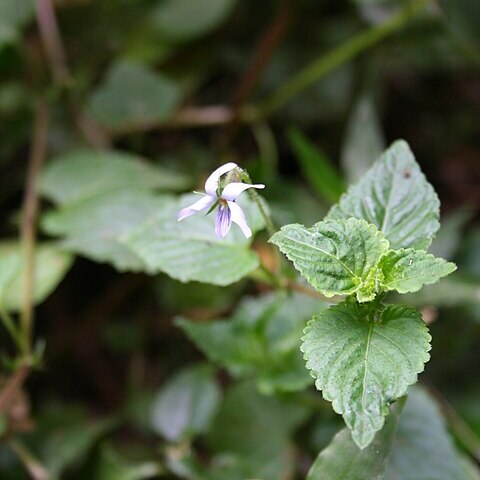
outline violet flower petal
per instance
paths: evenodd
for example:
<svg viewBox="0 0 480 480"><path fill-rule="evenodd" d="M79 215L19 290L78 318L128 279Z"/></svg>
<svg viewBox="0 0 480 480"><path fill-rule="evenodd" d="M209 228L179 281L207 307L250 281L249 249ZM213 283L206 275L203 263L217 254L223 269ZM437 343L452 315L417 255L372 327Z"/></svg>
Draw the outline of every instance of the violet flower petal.
<svg viewBox="0 0 480 480"><path fill-rule="evenodd" d="M250 188L262 189L266 186L262 184L248 184L244 183L232 182L225 186L221 195L221 197L228 201L233 201L244 191Z"/></svg>
<svg viewBox="0 0 480 480"><path fill-rule="evenodd" d="M222 238L227 235L231 227L231 215L230 208L225 205L220 205L216 215L215 224L215 232L217 236Z"/></svg>
<svg viewBox="0 0 480 480"><path fill-rule="evenodd" d="M241 207L234 202L228 201L228 206L231 212L231 220L239 226L246 238L250 238L252 236L252 232L247 223L245 215Z"/></svg>
<svg viewBox="0 0 480 480"><path fill-rule="evenodd" d="M213 196L217 196L217 190L220 177L224 174L232 170L238 166L234 162L230 162L223 165L216 169L207 179L205 185L205 190L208 195Z"/></svg>
<svg viewBox="0 0 480 480"><path fill-rule="evenodd" d="M180 210L177 215L177 220L180 221L200 211L210 208L214 204L217 199L214 197L207 195L205 195L197 201L191 205Z"/></svg>

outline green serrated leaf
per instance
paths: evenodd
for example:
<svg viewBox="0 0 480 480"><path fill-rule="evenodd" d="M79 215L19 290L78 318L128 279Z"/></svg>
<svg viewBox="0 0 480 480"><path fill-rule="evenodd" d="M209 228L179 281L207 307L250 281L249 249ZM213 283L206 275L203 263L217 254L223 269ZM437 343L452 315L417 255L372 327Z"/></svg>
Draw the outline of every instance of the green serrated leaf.
<svg viewBox="0 0 480 480"><path fill-rule="evenodd" d="M382 428L389 404L406 393L407 387L416 382L418 373L422 371L429 358L430 342L431 338L419 312L409 307L398 305L381 306L378 312L371 303L363 305L350 302L343 302L313 317L306 328L302 346L307 367L316 380L316 387L321 390L325 399L332 402L334 410L343 416L346 424L352 431L353 440L360 448L364 448L370 444L378 430Z"/></svg>
<svg viewBox="0 0 480 480"><path fill-rule="evenodd" d="M164 121L173 113L181 98L181 92L176 83L169 79L148 69L143 65L128 61L119 61L111 66L103 83L91 95L88 108L92 116L101 124L114 129L123 129L133 125Z"/></svg>
<svg viewBox="0 0 480 480"><path fill-rule="evenodd" d="M380 262L380 267L383 273L382 286L387 290L395 290L401 293L411 293L419 291L425 285L436 283L441 278L451 273L456 270L456 265L443 259L434 257L434 256L423 251L410 248L395 251L391 250L383 256Z"/></svg>
<svg viewBox="0 0 480 480"><path fill-rule="evenodd" d="M181 222L177 222L177 214L180 209L192 203L192 195L187 195L159 209L156 215L132 232L124 236L121 241L122 245L128 247L132 253L142 259L150 273L163 272L180 281L196 281L221 285L228 285L241 279L258 267L259 263L258 257L249 247L250 243L234 225L226 238L218 238L214 232L214 215L205 216L201 213L193 216ZM237 201L244 209L249 224L254 232L264 227L256 206L245 196Z"/></svg>
<svg viewBox="0 0 480 480"><path fill-rule="evenodd" d="M433 398L423 388L416 386L409 391L409 395L401 417L392 453L384 480L466 480L467 477L463 474L458 455L450 438L440 411Z"/></svg>
<svg viewBox="0 0 480 480"><path fill-rule="evenodd" d="M23 305L24 286L24 264L22 250L20 243L14 241L0 242L0 302L6 310L14 312L20 311ZM35 304L41 303L56 287L66 274L73 262L73 257L69 254L62 251L55 244L41 244L36 247L34 265L34 284L33 299Z"/></svg>
<svg viewBox="0 0 480 480"><path fill-rule="evenodd" d="M439 200L433 188L427 181L415 159L407 143L400 139L391 145L362 179L359 183L349 188L348 192L342 196L338 204L332 207L326 219L347 219L351 217L363 219L377 227L389 241L392 249L406 248L410 247L422 250L427 250L439 228Z"/></svg>
<svg viewBox="0 0 480 480"><path fill-rule="evenodd" d="M375 437L371 444L362 450L353 442L349 428L345 428L336 435L328 447L323 450L318 456L310 470L306 480L336 480L340 478L356 480L364 480L381 479L386 471L388 462L392 449L399 421L400 414L406 399L401 399L393 405L382 429Z"/></svg>
<svg viewBox="0 0 480 480"><path fill-rule="evenodd" d="M207 431L220 401L220 390L215 380L215 373L212 367L204 365L189 368L175 375L158 393L153 403L151 412L153 429L171 442L179 442L193 438L199 434Z"/></svg>
<svg viewBox="0 0 480 480"><path fill-rule="evenodd" d="M124 189L136 189L148 191L157 190L180 190L188 186L188 181L185 177L149 163L139 156L119 151L102 151L85 149L68 153L57 157L49 163L42 173L39 186L41 194L50 200L58 204L75 203L97 195Z"/></svg>
<svg viewBox="0 0 480 480"><path fill-rule="evenodd" d="M297 160L300 164L306 181L315 189L324 200L330 204L337 201L342 193L345 191L345 186L340 176L324 153L313 144L297 129L291 129L289 132L289 140Z"/></svg>
<svg viewBox="0 0 480 480"><path fill-rule="evenodd" d="M359 301L368 301L374 298L378 282L377 275L377 265L381 256L388 250L389 243L375 227L362 220L351 218L347 220L329 220L317 223L309 229L301 225L295 224L285 226L270 239L294 264L295 268L300 272L315 289L328 297L338 294L345 295L356 293Z"/></svg>

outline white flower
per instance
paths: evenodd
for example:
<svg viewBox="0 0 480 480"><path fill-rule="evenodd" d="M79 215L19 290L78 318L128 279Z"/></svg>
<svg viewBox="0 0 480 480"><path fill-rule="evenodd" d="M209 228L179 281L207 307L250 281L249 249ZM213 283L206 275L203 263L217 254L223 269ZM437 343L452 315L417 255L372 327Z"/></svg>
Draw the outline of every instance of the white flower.
<svg viewBox="0 0 480 480"><path fill-rule="evenodd" d="M219 195L219 181L221 176L238 167L235 163L230 162L216 169L207 179L205 185L205 193L201 199L189 206L179 211L177 218L180 221L196 213L210 208L218 202L218 209L215 221L215 231L216 235L223 238L227 235L231 227L232 222L237 224L248 239L253 233L248 225L243 211L240 206L234 202L242 192L250 188L264 189L265 185L259 184L254 185L238 182L234 182L227 184Z"/></svg>

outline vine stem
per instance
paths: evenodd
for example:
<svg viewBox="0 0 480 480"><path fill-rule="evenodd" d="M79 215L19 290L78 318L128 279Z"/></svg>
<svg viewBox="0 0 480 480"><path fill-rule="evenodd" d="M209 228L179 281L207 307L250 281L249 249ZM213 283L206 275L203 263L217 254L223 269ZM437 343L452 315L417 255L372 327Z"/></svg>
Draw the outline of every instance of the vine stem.
<svg viewBox="0 0 480 480"><path fill-rule="evenodd" d="M36 18L42 44L49 64L52 77L55 85L61 90L65 89L68 94L68 105L76 126L88 144L97 149L105 149L110 146L111 141L104 128L97 124L79 105L77 99L74 98L71 88L74 82L68 65L66 53L52 0L35 0Z"/></svg>
<svg viewBox="0 0 480 480"><path fill-rule="evenodd" d="M252 114L256 120L263 119L282 106L305 89L340 66L379 42L386 37L396 32L406 25L419 12L425 8L431 0L414 0L384 23L376 25L365 31L358 34L352 38L311 63L281 86L257 106L254 111L246 112L247 120Z"/></svg>
<svg viewBox="0 0 480 480"><path fill-rule="evenodd" d="M37 21L41 36L50 65L51 70L55 83L60 86L67 86L71 79L66 60L66 56L56 18L54 9L51 0L36 0L35 2Z"/></svg>
<svg viewBox="0 0 480 480"><path fill-rule="evenodd" d="M23 292L23 303L20 318L20 329L24 357L28 358L31 354L32 342L32 334L34 317L33 306L34 262L36 235L36 224L38 209L37 181L46 155L47 145L47 137L49 118L49 113L47 105L43 100L39 100L36 107L32 144L27 174L22 213L21 234L20 232L24 265Z"/></svg>

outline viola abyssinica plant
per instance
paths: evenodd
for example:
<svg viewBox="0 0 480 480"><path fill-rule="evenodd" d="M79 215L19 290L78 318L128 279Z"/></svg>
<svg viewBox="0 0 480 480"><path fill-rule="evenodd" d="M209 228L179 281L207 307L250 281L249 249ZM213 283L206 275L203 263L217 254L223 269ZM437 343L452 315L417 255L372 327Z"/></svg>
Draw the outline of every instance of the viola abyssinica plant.
<svg viewBox="0 0 480 480"><path fill-rule="evenodd" d="M392 403L406 394L409 386L415 383L429 357L431 336L420 312L404 304L391 303L400 294L416 292L425 285L434 283L457 269L454 264L426 253L439 227L439 200L432 186L427 182L406 142L397 140L377 161L358 184L351 187L331 209L326 218L309 228L299 224L285 225L269 239L292 262L294 267L315 290L335 304L318 310L306 327L301 348L307 368L315 379L315 384L337 413L342 415L355 443L362 449L369 445L384 424ZM239 225L247 237L251 233L235 200L243 190L264 186L233 182L229 172L236 173L236 164L227 164L215 171L205 185L206 195L194 204L180 211L179 220L200 211L219 206L215 230L223 238L228 232L232 221ZM282 275L273 285L282 287L289 284ZM221 362L222 355L211 352L210 357Z"/></svg>
<svg viewBox="0 0 480 480"><path fill-rule="evenodd" d="M409 385L413 384L429 359L430 335L420 313L407 305L384 303L387 292L407 293L419 291L423 285L434 283L457 269L454 264L426 253L439 227L439 200L431 185L427 181L405 141L397 141L383 154L357 185L352 186L331 209L326 218L310 228L298 224L286 225L270 239L290 260L303 277L319 292L327 297L346 296L346 300L314 316L306 328L302 346L307 367L326 400L331 401L335 411L342 415L357 445L362 449L371 443L376 432L381 429L391 403L405 394Z"/></svg>
<svg viewBox="0 0 480 480"><path fill-rule="evenodd" d="M236 223L239 226L246 238L251 237L252 233L242 209L235 201L240 194L249 188L262 189L266 186L262 184L251 184L235 181L240 175L238 165L231 162L221 166L212 173L207 179L205 185L205 193L199 193L203 196L197 202L179 211L177 219L180 221L198 212L205 210L209 213L218 206L215 222L215 232L218 237L225 237L230 230L232 222ZM220 182L222 175L227 177L223 183Z"/></svg>

